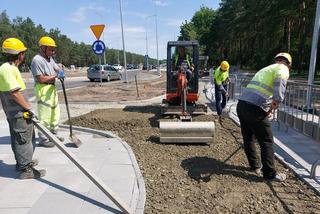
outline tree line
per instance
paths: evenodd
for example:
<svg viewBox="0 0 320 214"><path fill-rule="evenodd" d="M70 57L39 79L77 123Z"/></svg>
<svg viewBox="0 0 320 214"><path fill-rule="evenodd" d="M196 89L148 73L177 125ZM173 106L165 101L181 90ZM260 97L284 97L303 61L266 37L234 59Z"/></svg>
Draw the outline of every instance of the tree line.
<svg viewBox="0 0 320 214"><path fill-rule="evenodd" d="M57 53L55 58L58 63L61 63L65 66L74 65L78 67L83 67L99 63L99 58L93 52L91 46L82 42L80 43L73 41L65 35L58 29L51 29L47 33L41 24L36 25L29 17L24 19L21 17L17 17L11 20L5 11L0 12L0 39L1 45L6 38L13 37L19 38L27 46L28 50L22 67L30 66L32 58L37 54L39 49L38 42L42 36L49 36L53 38L57 45ZM109 64L118 64L119 61L123 66L123 52L119 50L106 47L106 62ZM128 64L139 64L144 62L144 56L142 55L129 52L126 52L126 60ZM149 59L149 64L156 64L156 59ZM0 53L0 64L4 62L3 56Z"/></svg>
<svg viewBox="0 0 320 214"><path fill-rule="evenodd" d="M293 61L293 69L299 73L308 70L316 8L316 1L312 0L292 0L288 1L284 0L222 0L218 9L216 10L203 6L195 13L190 21L185 21L180 27L180 33L179 40L199 40L200 46L201 54L210 56L210 65L217 64L222 60L228 60L232 65L237 65L241 68L252 69L258 69L272 62L276 53L281 52L288 52L292 55ZM318 54L317 66L320 62L320 58Z"/></svg>

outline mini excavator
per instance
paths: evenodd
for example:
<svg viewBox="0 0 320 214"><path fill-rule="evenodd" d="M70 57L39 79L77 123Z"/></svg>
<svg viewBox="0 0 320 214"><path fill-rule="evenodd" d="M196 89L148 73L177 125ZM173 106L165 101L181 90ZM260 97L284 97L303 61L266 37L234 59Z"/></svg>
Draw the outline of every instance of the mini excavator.
<svg viewBox="0 0 320 214"><path fill-rule="evenodd" d="M199 43L196 41L169 41L167 45L167 82L166 96L161 105L162 115L177 115L179 120L180 121L160 121L159 125L160 127L160 143L209 143L213 141L214 133L214 122L192 122L192 115L207 114L207 105L197 103L199 96L198 92L199 84L199 73L198 69L199 49ZM180 60L179 65L177 65L179 48L180 49L186 50L184 63Z"/></svg>

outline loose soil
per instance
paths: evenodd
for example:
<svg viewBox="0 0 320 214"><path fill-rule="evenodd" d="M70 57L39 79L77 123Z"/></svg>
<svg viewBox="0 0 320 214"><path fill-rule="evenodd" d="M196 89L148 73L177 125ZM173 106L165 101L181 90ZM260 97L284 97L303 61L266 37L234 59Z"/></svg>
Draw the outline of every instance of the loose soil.
<svg viewBox="0 0 320 214"><path fill-rule="evenodd" d="M95 82L83 88L68 90L68 101L73 102L113 102L132 101L136 101L143 100L158 96L165 94L166 85L165 80L166 76L164 75L160 78L152 80L138 81L137 84L133 81L133 82L124 83L120 81L113 81L106 84L102 83L101 87L99 82ZM59 93L59 100L64 100L62 93Z"/></svg>
<svg viewBox="0 0 320 214"><path fill-rule="evenodd" d="M286 172L288 179L282 183L275 182L271 183L264 181L261 177L248 170L246 158L243 149L241 149L242 141L239 127L230 120L226 118L221 125L214 115L205 115L194 117L194 121L215 121L216 126L215 139L210 145L195 145L159 144L159 130L160 110L158 106L150 106L140 107L130 106L123 109L106 109L96 110L87 114L73 119L75 125L114 132L131 146L136 157L145 182L147 194L145 213L320 213L320 197L311 189L297 178L293 173L278 162L276 162L276 166L279 171Z"/></svg>

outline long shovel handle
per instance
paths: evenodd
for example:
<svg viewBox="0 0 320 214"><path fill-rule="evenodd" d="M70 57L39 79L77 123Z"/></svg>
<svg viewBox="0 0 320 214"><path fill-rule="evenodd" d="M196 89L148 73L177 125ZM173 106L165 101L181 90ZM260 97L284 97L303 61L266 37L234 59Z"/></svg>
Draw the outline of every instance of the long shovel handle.
<svg viewBox="0 0 320 214"><path fill-rule="evenodd" d="M64 83L64 79L60 78L59 77L60 83L61 81L64 97L66 106L69 123L70 135L71 137L72 135L72 124L70 114L68 103L66 92Z"/></svg>
<svg viewBox="0 0 320 214"><path fill-rule="evenodd" d="M68 159L74 163L98 188L124 213L127 214L132 214L132 212L125 202L119 198L104 182L91 171L85 167L81 161L77 159L75 155L67 150L67 148L61 143L60 142L58 138L53 134L35 118L31 118L31 119L36 127L44 134L56 145L58 149L66 155Z"/></svg>

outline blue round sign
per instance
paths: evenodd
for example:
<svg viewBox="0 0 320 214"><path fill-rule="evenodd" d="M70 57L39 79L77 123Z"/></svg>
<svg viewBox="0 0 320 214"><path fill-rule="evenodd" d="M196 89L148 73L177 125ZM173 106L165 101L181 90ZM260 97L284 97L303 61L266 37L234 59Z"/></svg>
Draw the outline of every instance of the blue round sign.
<svg viewBox="0 0 320 214"><path fill-rule="evenodd" d="M104 52L106 48L104 42L100 40L96 40L92 45L92 49L94 53L98 55L102 55Z"/></svg>

